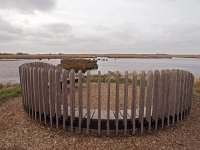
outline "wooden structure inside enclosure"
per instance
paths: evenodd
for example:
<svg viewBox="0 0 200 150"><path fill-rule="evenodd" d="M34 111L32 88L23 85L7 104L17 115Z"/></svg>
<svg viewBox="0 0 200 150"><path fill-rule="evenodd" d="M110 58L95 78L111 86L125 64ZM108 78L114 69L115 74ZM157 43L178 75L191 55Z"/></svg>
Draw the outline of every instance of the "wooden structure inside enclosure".
<svg viewBox="0 0 200 150"><path fill-rule="evenodd" d="M86 133L90 133L90 129L96 130L98 135L105 131L108 134L115 132L117 136L119 133L132 134L155 131L159 129L162 129L183 119L190 113L192 100L192 92L194 76L190 72L179 70L143 71L139 74L135 72L126 72L123 75L118 72L114 73L107 72L106 79L102 83L102 76L100 71L99 71L95 81L88 70L84 75L81 70L77 74L72 70L70 71L62 69L46 63L37 62L24 64L19 67L20 79L22 93L23 105L25 110L32 118L37 119L52 127L67 129L73 132L73 131L77 130L81 133L84 129ZM78 78L78 82L74 81Z"/></svg>

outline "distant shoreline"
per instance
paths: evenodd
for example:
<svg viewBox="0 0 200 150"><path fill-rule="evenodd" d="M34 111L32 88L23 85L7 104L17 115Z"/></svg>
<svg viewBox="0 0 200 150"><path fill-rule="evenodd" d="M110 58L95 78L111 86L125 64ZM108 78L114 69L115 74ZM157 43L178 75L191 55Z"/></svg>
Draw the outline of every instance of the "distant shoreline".
<svg viewBox="0 0 200 150"><path fill-rule="evenodd" d="M96 58L100 57L115 58L134 58L151 59L161 58L172 59L173 57L176 58L200 58L200 55L191 55L173 54L174 55L170 54L38 54L20 55L16 55L12 54L14 55L0 55L0 60L7 61L7 60L30 59L53 59L70 58Z"/></svg>

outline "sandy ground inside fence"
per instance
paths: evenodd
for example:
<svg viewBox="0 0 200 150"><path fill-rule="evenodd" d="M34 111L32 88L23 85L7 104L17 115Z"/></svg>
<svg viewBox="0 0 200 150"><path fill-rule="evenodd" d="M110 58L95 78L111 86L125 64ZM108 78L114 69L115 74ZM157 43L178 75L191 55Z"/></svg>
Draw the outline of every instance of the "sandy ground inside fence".
<svg viewBox="0 0 200 150"><path fill-rule="evenodd" d="M91 83L91 107L94 109L98 109L98 84L95 83ZM107 108L108 91L108 87L107 83L101 83L101 106L102 110L106 110ZM116 85L115 83L111 83L110 86L110 109L113 110L115 109L116 93ZM124 105L124 84L119 84L119 109L123 109ZM130 84L128 86L128 98L127 105L128 109L131 109L132 99L132 88ZM83 107L86 108L87 108L87 89L85 83L83 86ZM137 88L136 104L138 108L139 103L140 91L139 85ZM76 86L76 92L75 96L76 106L78 109L78 89ZM68 101L70 101L69 98L68 96ZM146 97L146 94L145 95Z"/></svg>
<svg viewBox="0 0 200 150"><path fill-rule="evenodd" d="M39 123L39 122L32 119L25 113L22 107L22 102L21 98L14 98L0 104L0 149L62 149L138 149L160 149L170 150L175 149L191 149L196 150L200 148L200 117L199 113L200 103L200 98L193 98L193 107L190 116L185 120L167 129L153 133L126 137L121 136L117 137L106 137L104 134L100 137L93 135L88 136L84 134L73 133L55 129L55 128L52 129L49 127Z"/></svg>

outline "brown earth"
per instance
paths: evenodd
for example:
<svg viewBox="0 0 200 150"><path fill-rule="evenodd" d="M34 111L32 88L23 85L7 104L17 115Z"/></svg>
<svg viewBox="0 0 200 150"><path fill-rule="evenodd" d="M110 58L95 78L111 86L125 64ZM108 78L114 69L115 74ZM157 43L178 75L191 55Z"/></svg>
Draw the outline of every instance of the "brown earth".
<svg viewBox="0 0 200 150"><path fill-rule="evenodd" d="M193 98L193 107L190 116L185 120L167 129L153 133L146 133L142 135L138 135L125 137L121 136L117 137L107 137L103 135L99 137L95 135L89 135L74 133L69 132L71 131L64 131L48 127L30 118L24 111L22 107L22 103L21 98L14 98L0 104L0 149L66 149L135 149L139 150L146 149L157 150L163 149L167 150L178 149L187 149L196 150L200 149L200 117L199 113L200 103L200 98Z"/></svg>

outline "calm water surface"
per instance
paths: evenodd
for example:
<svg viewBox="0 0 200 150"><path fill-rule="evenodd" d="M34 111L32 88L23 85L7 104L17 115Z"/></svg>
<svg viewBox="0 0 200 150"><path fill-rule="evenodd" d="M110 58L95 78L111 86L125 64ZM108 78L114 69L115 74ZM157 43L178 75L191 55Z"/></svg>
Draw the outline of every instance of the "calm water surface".
<svg viewBox="0 0 200 150"><path fill-rule="evenodd" d="M194 59L186 58L188 59L183 58L163 59L116 59L110 58L106 60L108 61L103 61L103 58L99 58L101 59L98 62L98 69L96 70L91 71L92 74L96 74L99 70L104 74L108 72L108 71L112 71L114 72L118 70L119 71L123 73L124 71L128 71L130 72L135 71L139 72L142 70L148 70L175 69L179 69L186 70L192 72L196 77L200 76L200 59ZM19 83L19 77L18 68L21 64L29 62L36 62L34 61L45 62L50 63L56 65L60 63L60 59L53 59L51 60L27 60L7 61L0 61L0 83L4 84L11 83Z"/></svg>

